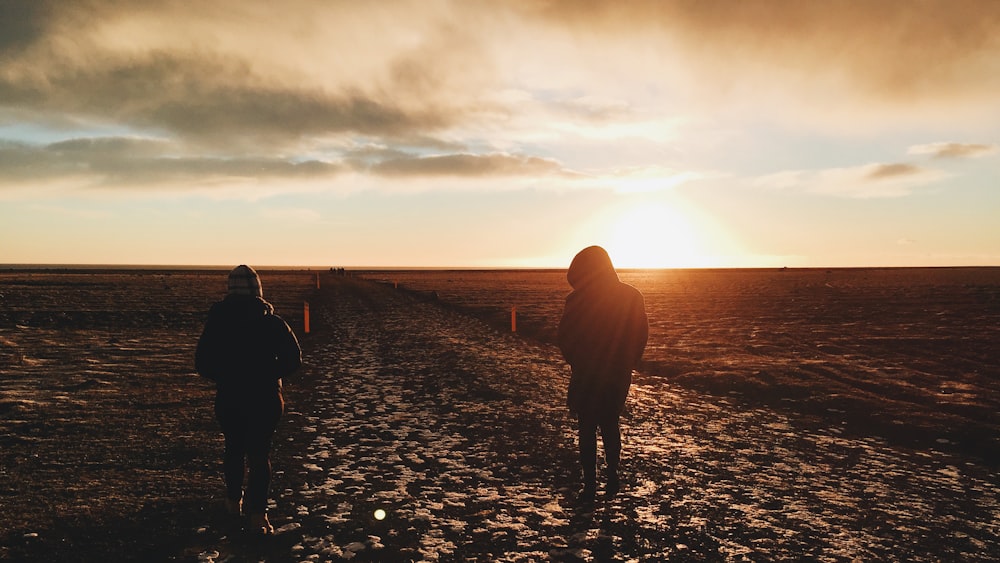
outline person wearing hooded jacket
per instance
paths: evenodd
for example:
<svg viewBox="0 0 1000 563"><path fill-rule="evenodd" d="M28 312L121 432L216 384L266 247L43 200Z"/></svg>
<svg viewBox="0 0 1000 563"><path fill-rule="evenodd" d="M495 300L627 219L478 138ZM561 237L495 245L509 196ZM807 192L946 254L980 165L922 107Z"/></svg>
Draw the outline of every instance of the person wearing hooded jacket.
<svg viewBox="0 0 1000 563"><path fill-rule="evenodd" d="M603 439L607 473L606 494L615 495L621 486L618 473L621 455L621 441L619 421L631 383L632 373L642 356L648 337L648 323L643 297L637 289L620 281L607 252L599 246L589 246L574 257L566 276L573 290L566 298L564 312L558 328L558 345L572 372L567 395L567 406L578 422L578 440L584 480L583 498L590 501L596 493L597 435L598 428Z"/></svg>
<svg viewBox="0 0 1000 563"><path fill-rule="evenodd" d="M195 362L198 373L216 383L215 413L225 438L223 469L226 488L226 507L231 514L238 515L243 511L249 516L249 529L255 533L270 534L273 530L266 513L271 477L270 453L272 436L284 411L282 380L297 370L302 364L300 347L294 333L283 319L274 313L273 305L264 300L259 277L253 269L241 264L229 273L227 297L212 306L196 349ZM244 493L244 470L248 468L246 488Z"/></svg>

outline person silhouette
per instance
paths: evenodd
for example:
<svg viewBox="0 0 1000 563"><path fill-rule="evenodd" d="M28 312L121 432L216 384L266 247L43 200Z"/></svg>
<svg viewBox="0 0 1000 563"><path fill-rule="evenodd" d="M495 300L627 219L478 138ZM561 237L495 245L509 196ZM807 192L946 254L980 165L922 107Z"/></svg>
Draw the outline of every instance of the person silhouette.
<svg viewBox="0 0 1000 563"><path fill-rule="evenodd" d="M583 500L592 500L596 494L597 432L599 428L603 440L607 472L606 495L613 496L620 488L619 468L621 456L621 439L619 421L631 383L633 370L640 360L648 338L648 322L642 294L632 286L621 282L607 252L599 246L590 246L580 251L571 262L566 277L573 290L566 298L564 310L558 329L558 345L572 372L567 394L567 406L578 422L579 457L583 473Z"/></svg>
<svg viewBox="0 0 1000 563"><path fill-rule="evenodd" d="M264 298L258 274L247 265L239 265L229 273L228 294L223 300L212 305L196 348L195 361L197 373L216 383L215 414L224 435L223 471L226 488L226 506L230 514L239 516L244 509L249 519L249 530L260 535L274 533L267 516L267 506L271 477L270 451L272 438L284 410L282 379L296 371L302 364L300 345L293 331ZM244 507L244 471L248 474Z"/></svg>

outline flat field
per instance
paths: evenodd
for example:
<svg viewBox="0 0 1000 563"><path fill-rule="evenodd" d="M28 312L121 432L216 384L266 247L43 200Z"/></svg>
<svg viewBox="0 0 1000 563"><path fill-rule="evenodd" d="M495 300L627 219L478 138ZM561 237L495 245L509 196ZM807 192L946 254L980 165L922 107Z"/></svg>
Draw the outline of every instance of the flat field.
<svg viewBox="0 0 1000 563"><path fill-rule="evenodd" d="M368 271L339 276L306 271L261 271L265 295L300 336L307 366L286 385L289 408L275 451L275 523L283 532L268 544L241 543L218 509L220 440L211 409L213 388L193 373L193 350L209 306L224 295L226 271L0 271L0 521L0 558L36 560L300 560L312 555L333 560L473 560L708 559L988 559L998 546L997 458L1000 423L1000 268L951 269L705 270L623 272L622 279L643 291L651 325L650 340L626 416L626 491L593 513L576 513L572 424L560 407L567 373L552 342L568 286L561 271ZM367 512L380 498L398 508L386 523L375 523ZM312 302L312 332L304 333L304 301ZM510 335L511 307L516 308L518 334Z"/></svg>
<svg viewBox="0 0 1000 563"><path fill-rule="evenodd" d="M625 271L619 277L644 293L651 332L641 371L687 387L839 421L860 433L876 433L900 442L960 449L998 461L1000 432L1000 268L905 268L889 269L675 270ZM510 330L511 308L515 309L518 332L552 344L565 297L570 290L563 271L454 271L367 272L364 277L426 294L483 317L500 330Z"/></svg>

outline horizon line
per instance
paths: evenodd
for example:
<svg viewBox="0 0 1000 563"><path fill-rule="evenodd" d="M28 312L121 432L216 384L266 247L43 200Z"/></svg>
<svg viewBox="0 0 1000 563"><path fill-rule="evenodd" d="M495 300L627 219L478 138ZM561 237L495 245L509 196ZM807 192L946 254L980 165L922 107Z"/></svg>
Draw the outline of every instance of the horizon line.
<svg viewBox="0 0 1000 563"><path fill-rule="evenodd" d="M569 266L425 266L401 265L389 266L367 265L340 266L298 265L251 265L255 270L298 270L320 272L336 269L342 269L350 271L487 271L520 270L531 271L566 270ZM232 269L236 265L212 264L155 264L95 263L0 263L0 270L178 270L186 270L223 271ZM616 271L661 271L672 270L701 271L724 270L837 270L860 269L977 269L1000 268L1000 265L923 265L895 266L858 265L852 266L768 266L658 267L616 267Z"/></svg>

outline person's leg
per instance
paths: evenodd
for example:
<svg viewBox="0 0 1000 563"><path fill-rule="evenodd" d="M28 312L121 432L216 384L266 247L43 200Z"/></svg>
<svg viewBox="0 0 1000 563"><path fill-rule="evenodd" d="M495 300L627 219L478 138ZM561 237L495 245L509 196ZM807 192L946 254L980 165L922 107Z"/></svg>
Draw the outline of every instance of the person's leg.
<svg viewBox="0 0 1000 563"><path fill-rule="evenodd" d="M621 437L619 419L618 414L609 414L602 417L600 424L601 432L604 448L605 457L607 465L607 487L606 491L609 495L613 495L617 493L620 487L619 474L619 469L621 457Z"/></svg>
<svg viewBox="0 0 1000 563"><path fill-rule="evenodd" d="M613 378L605 396L611 400L603 404L598 416L607 467L607 482L606 493L610 496L616 495L620 488L619 470L620 466L622 445L620 423L620 417L626 401L631 383L631 372L629 371Z"/></svg>
<svg viewBox="0 0 1000 563"><path fill-rule="evenodd" d="M244 432L231 431L225 435L225 446L223 464L224 477L226 486L227 509L234 514L239 514L242 506L246 451L246 436Z"/></svg>
<svg viewBox="0 0 1000 563"><path fill-rule="evenodd" d="M234 514L239 514L243 497L243 485L246 466L245 462L247 450L247 426L242 422L238 405L224 399L217 397L215 407L217 419L224 435L223 471L226 488L227 509Z"/></svg>
<svg viewBox="0 0 1000 563"><path fill-rule="evenodd" d="M248 459L249 473L247 491L247 511L250 516L250 530L256 533L269 534L273 532L273 528L267 518L267 505L271 481L272 469L269 456L273 430L263 435L259 434L253 437L248 448Z"/></svg>
<svg viewBox="0 0 1000 563"><path fill-rule="evenodd" d="M597 437L598 423L596 417L588 413L580 413L578 419L578 429L579 457L583 473L584 490L583 496L593 496L596 490Z"/></svg>
<svg viewBox="0 0 1000 563"><path fill-rule="evenodd" d="M252 427L247 448L247 458L249 472L247 490L247 511L250 515L253 531L267 534L273 531L267 517L267 506L272 474L270 455L273 435L283 411L283 402L280 396L276 398L269 398L265 404L260 405L259 415Z"/></svg>
<svg viewBox="0 0 1000 563"><path fill-rule="evenodd" d="M266 512L272 471L269 455L273 430L254 433L250 441L247 450L247 457L249 474L246 495L247 510L251 513L257 513Z"/></svg>

